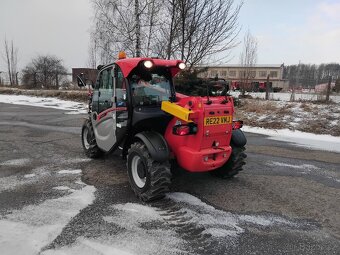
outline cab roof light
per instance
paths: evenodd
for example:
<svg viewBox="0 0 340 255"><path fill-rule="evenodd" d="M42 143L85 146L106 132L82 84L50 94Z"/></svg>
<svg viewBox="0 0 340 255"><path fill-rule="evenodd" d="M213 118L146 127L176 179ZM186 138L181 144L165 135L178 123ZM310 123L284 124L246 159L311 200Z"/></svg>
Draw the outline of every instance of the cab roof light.
<svg viewBox="0 0 340 255"><path fill-rule="evenodd" d="M149 69L153 67L153 62L149 60L145 60L147 61L144 61L143 66L144 64L144 67Z"/></svg>
<svg viewBox="0 0 340 255"><path fill-rule="evenodd" d="M182 70L184 70L186 68L186 64L182 62L178 64L178 68Z"/></svg>

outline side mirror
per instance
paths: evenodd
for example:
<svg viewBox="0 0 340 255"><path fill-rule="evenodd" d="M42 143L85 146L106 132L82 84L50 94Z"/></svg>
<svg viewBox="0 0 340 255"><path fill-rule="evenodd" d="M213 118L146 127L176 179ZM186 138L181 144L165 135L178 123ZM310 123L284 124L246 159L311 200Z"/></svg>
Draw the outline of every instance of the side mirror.
<svg viewBox="0 0 340 255"><path fill-rule="evenodd" d="M84 80L84 74L82 73L78 75L77 76L77 81L78 87L85 87L86 85L85 81Z"/></svg>

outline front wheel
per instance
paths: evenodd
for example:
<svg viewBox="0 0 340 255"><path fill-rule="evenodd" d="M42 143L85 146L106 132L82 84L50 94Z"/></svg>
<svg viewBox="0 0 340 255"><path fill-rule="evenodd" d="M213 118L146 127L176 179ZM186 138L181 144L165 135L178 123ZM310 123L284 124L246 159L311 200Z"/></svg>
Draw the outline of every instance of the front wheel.
<svg viewBox="0 0 340 255"><path fill-rule="evenodd" d="M141 200L146 202L151 201L165 197L165 193L169 191L169 187L171 183L171 176L170 165L168 161L161 163L156 161L152 159L145 145L141 142L137 142L132 145L128 152L127 163L127 168L129 180L131 186L134 192Z"/></svg>
<svg viewBox="0 0 340 255"><path fill-rule="evenodd" d="M240 147L237 146L232 143L231 142L232 151L231 155L228 161L221 167L217 169L210 172L213 175L220 178L224 179L231 178L238 174L242 169L243 165L245 165L245 158L248 156L243 152L245 151L245 147L244 146Z"/></svg>
<svg viewBox="0 0 340 255"><path fill-rule="evenodd" d="M83 125L82 130L82 143L84 151L87 157L92 158L97 158L103 155L103 151L101 151L97 145L93 129L91 121L88 119L86 119Z"/></svg>

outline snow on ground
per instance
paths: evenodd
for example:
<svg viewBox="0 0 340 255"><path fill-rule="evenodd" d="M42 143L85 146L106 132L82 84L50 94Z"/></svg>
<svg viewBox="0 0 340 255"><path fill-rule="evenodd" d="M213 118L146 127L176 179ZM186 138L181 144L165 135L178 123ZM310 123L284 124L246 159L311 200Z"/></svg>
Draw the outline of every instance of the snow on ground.
<svg viewBox="0 0 340 255"><path fill-rule="evenodd" d="M325 98L325 95L323 95L312 93L295 93L295 100L298 101L317 101ZM270 100L290 101L291 95L291 93L281 92L277 92L279 93L270 93L270 97L269 95ZM263 92L252 92L248 93L246 94L250 94L253 98L256 98L265 99L265 93ZM330 99L334 102L336 103L340 103L340 95L330 95ZM233 91L229 93L237 98L240 94L240 91Z"/></svg>
<svg viewBox="0 0 340 255"><path fill-rule="evenodd" d="M0 103L16 104L21 105L35 106L42 107L58 109L64 110L68 111L67 114L87 113L86 104L72 101L63 100L55 98L49 98L51 97L46 98L42 97L27 96L21 95L6 95L0 94Z"/></svg>
<svg viewBox="0 0 340 255"><path fill-rule="evenodd" d="M23 159L15 159L2 162L0 162L0 166L23 166L27 165L30 161L30 160L26 158L21 158Z"/></svg>
<svg viewBox="0 0 340 255"><path fill-rule="evenodd" d="M54 240L61 232L64 226L81 210L93 202L95 189L94 187L85 185L81 190L74 190L71 194L55 199L47 200L40 204L32 205L27 206L20 210L16 210L0 218L0 241L1 253L2 255L11 254L38 254L40 250Z"/></svg>
<svg viewBox="0 0 340 255"><path fill-rule="evenodd" d="M328 151L340 153L340 137L337 137L329 135L318 135L310 133L307 133L299 131L294 131L287 129L280 129L276 130L272 129L267 129L255 127L244 126L242 129L244 132L255 133L264 135L269 136L269 139L286 142L289 142L299 146L311 149Z"/></svg>
<svg viewBox="0 0 340 255"><path fill-rule="evenodd" d="M317 104L309 102L296 102L274 101L269 101L254 99L242 99L240 106L236 108L236 112L235 119L239 119L244 121L245 125L257 127L261 127L273 129L281 129L286 128L292 130L296 130L318 134L329 134L335 136L340 136L340 104Z"/></svg>
<svg viewBox="0 0 340 255"><path fill-rule="evenodd" d="M198 198L186 193L174 192L176 193L169 193L168 196L171 199L177 202L185 204L184 210L191 210L195 213L196 222L201 224L208 230L212 227L216 229L220 229L223 233L226 229L228 234L223 237L236 237L240 234L244 232L244 228L242 227L245 223L249 223L262 226L284 225L289 226L298 226L298 224L280 217L275 216L271 215L241 215L223 211L216 209L212 206L205 203Z"/></svg>
<svg viewBox="0 0 340 255"><path fill-rule="evenodd" d="M194 254L190 240L200 240L200 247L203 248L205 244L209 245L217 242L226 248L237 244L238 240L245 231L246 226L253 228L273 227L286 228L290 231L301 227L300 223L293 222L281 217L270 215L241 215L216 209L212 206L205 203L198 198L186 193L169 193L167 196L171 205L168 207L178 206L179 210L172 212L156 205L149 205L132 203L118 204L111 206L113 210L112 215L102 217L106 223L116 226L119 230L118 234L91 238L79 237L76 242L69 246L62 247L55 250L47 250L41 254L48 255L71 254L91 255L94 254L106 254L115 255L122 254L131 255L136 254L140 255L153 254ZM183 237L191 232L189 240ZM203 228L203 231L196 231Z"/></svg>
<svg viewBox="0 0 340 255"><path fill-rule="evenodd" d="M23 178L32 178L36 176L35 174L27 174L23 176L25 177Z"/></svg>
<svg viewBox="0 0 340 255"><path fill-rule="evenodd" d="M65 186L55 186L57 187L53 187L53 189L58 190L64 191L67 190L74 190L69 187Z"/></svg>
<svg viewBox="0 0 340 255"><path fill-rule="evenodd" d="M287 167L291 168L309 170L320 170L320 168L313 165L308 164L296 165L288 164L280 162L276 162L274 161L272 162L271 162L267 165L276 166Z"/></svg>
<svg viewBox="0 0 340 255"><path fill-rule="evenodd" d="M58 171L58 174L79 174L83 171L80 169L76 169L74 170L62 170Z"/></svg>
<svg viewBox="0 0 340 255"><path fill-rule="evenodd" d="M273 161L269 161L265 164L272 167L271 171L277 171L281 173L289 169L294 169L294 173L316 177L330 180L337 183L340 183L340 176L338 172L339 171L330 171L329 169L325 169L309 164L301 164L299 165Z"/></svg>

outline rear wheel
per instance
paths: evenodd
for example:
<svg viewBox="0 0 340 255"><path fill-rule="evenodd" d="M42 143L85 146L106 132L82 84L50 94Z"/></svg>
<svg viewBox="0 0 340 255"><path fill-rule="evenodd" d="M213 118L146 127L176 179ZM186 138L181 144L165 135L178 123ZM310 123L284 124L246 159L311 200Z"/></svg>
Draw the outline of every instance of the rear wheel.
<svg viewBox="0 0 340 255"><path fill-rule="evenodd" d="M238 147L231 143L232 151L231 155L228 161L221 167L215 170L210 172L213 175L217 177L225 179L234 177L236 175L242 170L243 165L245 165L245 158L248 156L243 152L245 151L245 147Z"/></svg>
<svg viewBox="0 0 340 255"><path fill-rule="evenodd" d="M97 145L93 129L91 121L88 118L84 123L82 129L82 143L84 151L87 157L92 158L97 158L103 155L103 151L100 150Z"/></svg>
<svg viewBox="0 0 340 255"><path fill-rule="evenodd" d="M137 142L132 145L128 152L127 164L127 168L129 179L130 184L134 192L141 200L146 201L151 201L165 197L165 193L169 191L169 187L171 183L171 176L170 165L168 161L161 163L156 161L152 159L145 145L141 142Z"/></svg>

